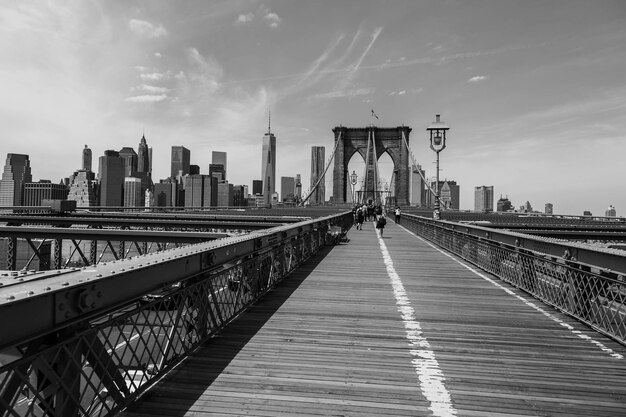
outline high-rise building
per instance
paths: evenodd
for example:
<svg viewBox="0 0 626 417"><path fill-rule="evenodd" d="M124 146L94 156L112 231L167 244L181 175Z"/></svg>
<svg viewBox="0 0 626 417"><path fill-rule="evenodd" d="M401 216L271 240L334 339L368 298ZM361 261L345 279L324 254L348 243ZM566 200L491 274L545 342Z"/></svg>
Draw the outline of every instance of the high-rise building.
<svg viewBox="0 0 626 417"><path fill-rule="evenodd" d="M281 202L289 202L293 203L295 199L295 177L281 177Z"/></svg>
<svg viewBox="0 0 626 417"><path fill-rule="evenodd" d="M154 194L155 206L160 207L171 207L177 205L176 200L177 193L178 187L178 183L174 180L169 179L165 180L161 180L160 183L154 184Z"/></svg>
<svg viewBox="0 0 626 417"><path fill-rule="evenodd" d="M511 201L508 198L508 196L504 197L501 195L499 200L497 202L497 211L500 212L506 212L512 210L513 208Z"/></svg>
<svg viewBox="0 0 626 417"><path fill-rule="evenodd" d="M209 175L218 179L218 183L221 182L226 181L226 174L224 165L220 164L212 163L213 164L209 164Z"/></svg>
<svg viewBox="0 0 626 417"><path fill-rule="evenodd" d="M460 188L455 181L445 180L439 182L439 192L442 208L458 210L460 205ZM427 202L429 207L433 207L434 205L435 198L429 190L427 193ZM436 189L436 183L434 180L431 184L431 188L434 192Z"/></svg>
<svg viewBox="0 0 626 417"><path fill-rule="evenodd" d="M124 182L124 207L140 207L144 206L144 196L142 193L142 178L135 176L126 176Z"/></svg>
<svg viewBox="0 0 626 417"><path fill-rule="evenodd" d="M8 153L1 180L0 181L0 206L23 206L24 184L32 182L32 178L29 155Z"/></svg>
<svg viewBox="0 0 626 417"><path fill-rule="evenodd" d="M200 173L200 166L198 165L192 164L190 165L189 166L189 170L188 174L191 175L199 175Z"/></svg>
<svg viewBox="0 0 626 417"><path fill-rule="evenodd" d="M66 199L76 201L77 207L92 207L98 205L97 191L98 192L97 184L95 180L95 174L89 170L79 170L70 177L70 181L69 192Z"/></svg>
<svg viewBox="0 0 626 417"><path fill-rule="evenodd" d="M88 171L92 171L92 152L90 148L86 145L85 146L82 153L82 170Z"/></svg>
<svg viewBox="0 0 626 417"><path fill-rule="evenodd" d="M233 186L233 206L237 206L238 207L247 205L247 186L241 185L237 185Z"/></svg>
<svg viewBox="0 0 626 417"><path fill-rule="evenodd" d="M41 206L44 199L51 200L63 200L67 199L68 189L64 184L55 184L48 180L41 180L38 182L34 182L26 183L24 187L24 197L23 206Z"/></svg>
<svg viewBox="0 0 626 417"><path fill-rule="evenodd" d="M142 173L151 174L150 152L144 135L143 134L138 147L138 160L137 171Z"/></svg>
<svg viewBox="0 0 626 417"><path fill-rule="evenodd" d="M264 203L267 205L271 205L272 201L272 197L275 192L276 160L276 137L271 132L268 126L268 132L263 136L262 143L262 175L263 187L262 194L264 197Z"/></svg>
<svg viewBox="0 0 626 417"><path fill-rule="evenodd" d="M123 200L124 170L124 162L117 151L107 150L104 155L99 158L99 169L98 176L100 187L100 206L108 206L117 207L122 206Z"/></svg>
<svg viewBox="0 0 626 417"><path fill-rule="evenodd" d="M190 164L190 150L182 146L172 146L171 151L171 178L178 179L182 178L182 176L189 174Z"/></svg>
<svg viewBox="0 0 626 417"><path fill-rule="evenodd" d="M300 174L296 174L295 181L295 197L296 201L300 201L302 198L302 187L301 176Z"/></svg>
<svg viewBox="0 0 626 417"><path fill-rule="evenodd" d="M609 205L608 209L605 212L605 217L615 217L617 216L615 207L613 205Z"/></svg>
<svg viewBox="0 0 626 417"><path fill-rule="evenodd" d="M321 146L313 146L311 154L311 169L310 186L311 194L308 201L313 205L325 203L325 183L324 179L319 180L323 174L325 166L325 147ZM317 183L317 188L313 189Z"/></svg>
<svg viewBox="0 0 626 417"><path fill-rule="evenodd" d="M545 206L545 214L553 215L553 204L551 203L546 203Z"/></svg>
<svg viewBox="0 0 626 417"><path fill-rule="evenodd" d="M256 196L257 195L262 195L263 187L263 181L261 180L253 180L252 183L252 194Z"/></svg>
<svg viewBox="0 0 626 417"><path fill-rule="evenodd" d="M122 157L124 168L124 173L125 177L132 176L137 172L138 162L138 156L134 149L130 147L124 147L118 152L121 159Z"/></svg>
<svg viewBox="0 0 626 417"><path fill-rule="evenodd" d="M226 152L216 151L212 151L212 160L211 164L218 165L222 165L223 169L223 176L222 181L226 181L227 179L227 154Z"/></svg>
<svg viewBox="0 0 626 417"><path fill-rule="evenodd" d="M233 185L226 182L220 182L217 186L217 207L230 207L234 206L234 189Z"/></svg>
<svg viewBox="0 0 626 417"><path fill-rule="evenodd" d="M533 209L531 204L528 200L524 205L520 207L520 211L525 212L532 213L533 211Z"/></svg>
<svg viewBox="0 0 626 417"><path fill-rule="evenodd" d="M208 207L217 205L217 194L218 190L217 185L217 180L207 175L196 174L198 175L187 175L184 177L185 191L185 207Z"/></svg>
<svg viewBox="0 0 626 417"><path fill-rule="evenodd" d="M475 187L475 199L474 210L481 212L493 212L493 198L494 200L493 186L483 186L485 185Z"/></svg>
<svg viewBox="0 0 626 417"><path fill-rule="evenodd" d="M419 207L426 206L426 189L425 182L423 178L425 178L425 172L420 165L413 165L411 172L410 187L410 204Z"/></svg>

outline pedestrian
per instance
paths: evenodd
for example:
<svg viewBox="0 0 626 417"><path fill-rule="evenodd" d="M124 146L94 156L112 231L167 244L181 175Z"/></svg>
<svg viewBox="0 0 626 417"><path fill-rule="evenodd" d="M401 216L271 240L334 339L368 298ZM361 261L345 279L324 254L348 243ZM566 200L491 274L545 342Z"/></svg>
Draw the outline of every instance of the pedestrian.
<svg viewBox="0 0 626 417"><path fill-rule="evenodd" d="M383 231L386 224L386 219L383 215L379 215L376 221L376 230L377 228L380 232L380 236L383 237Z"/></svg>
<svg viewBox="0 0 626 417"><path fill-rule="evenodd" d="M396 207L395 212L395 220L396 224L400 224L400 222L401 212L400 207Z"/></svg>
<svg viewBox="0 0 626 417"><path fill-rule="evenodd" d="M356 214L356 226L357 230L362 230L362 226L364 221L364 211L362 208L358 208Z"/></svg>

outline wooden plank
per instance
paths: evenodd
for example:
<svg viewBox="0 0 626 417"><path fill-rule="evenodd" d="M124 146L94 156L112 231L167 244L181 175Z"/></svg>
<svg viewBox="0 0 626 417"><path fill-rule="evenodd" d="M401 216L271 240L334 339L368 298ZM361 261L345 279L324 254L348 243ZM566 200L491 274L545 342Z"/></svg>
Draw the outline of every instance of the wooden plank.
<svg viewBox="0 0 626 417"><path fill-rule="evenodd" d="M122 415L129 417L201 415L307 416L326 415L391 416L432 415L431 406L420 389L420 381L412 364L406 334L372 223L367 223L363 231L351 230L349 244L327 248L296 271L268 296L163 379ZM436 357L457 414L471 416L588 415L621 416L626 408L626 360L617 360L548 317L478 276L392 223L388 223L383 239L415 313L415 318ZM626 349L547 306L540 306L552 315L626 357ZM516 294L537 305L541 305L514 288Z"/></svg>

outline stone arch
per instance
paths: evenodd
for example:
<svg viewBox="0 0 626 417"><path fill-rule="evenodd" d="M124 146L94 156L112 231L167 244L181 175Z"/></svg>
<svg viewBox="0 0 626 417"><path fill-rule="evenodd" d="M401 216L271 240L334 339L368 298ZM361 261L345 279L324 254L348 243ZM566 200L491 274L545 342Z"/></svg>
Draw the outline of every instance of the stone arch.
<svg viewBox="0 0 626 417"><path fill-rule="evenodd" d="M387 152L393 161L394 166L393 170L395 178L394 192L397 204L404 205L409 205L409 179L410 175L409 162L409 155L402 136L403 132L408 144L411 128L404 126L393 128L381 128L374 126L370 126L362 128L351 128L340 126L333 129L336 147L334 159L333 180L333 202L338 204L347 202L346 190L349 180L348 163L356 151L367 161L367 151L370 134L373 134L373 146L370 150L370 158L366 168L369 172L373 172L375 163L383 153ZM366 195L371 192L371 197L375 200L375 186L370 183L366 185ZM368 182L373 180L373 175L368 175Z"/></svg>

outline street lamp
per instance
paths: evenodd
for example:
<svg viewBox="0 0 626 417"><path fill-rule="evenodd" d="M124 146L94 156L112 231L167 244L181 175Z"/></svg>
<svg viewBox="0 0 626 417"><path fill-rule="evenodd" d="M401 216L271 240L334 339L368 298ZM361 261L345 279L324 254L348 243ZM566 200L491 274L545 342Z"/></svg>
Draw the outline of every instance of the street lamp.
<svg viewBox="0 0 626 417"><path fill-rule="evenodd" d="M439 166L439 154L446 146L446 131L449 130L449 126L440 121L440 115L436 115L436 121L433 123L426 129L430 135L430 148L436 152L436 188L435 203L433 217L435 219L439 219L440 215Z"/></svg>
<svg viewBox="0 0 626 417"><path fill-rule="evenodd" d="M353 173L350 176L350 182L352 189L352 194L353 204L355 204L356 203L355 198L355 185L357 184L358 178L358 177L354 170L353 169Z"/></svg>

